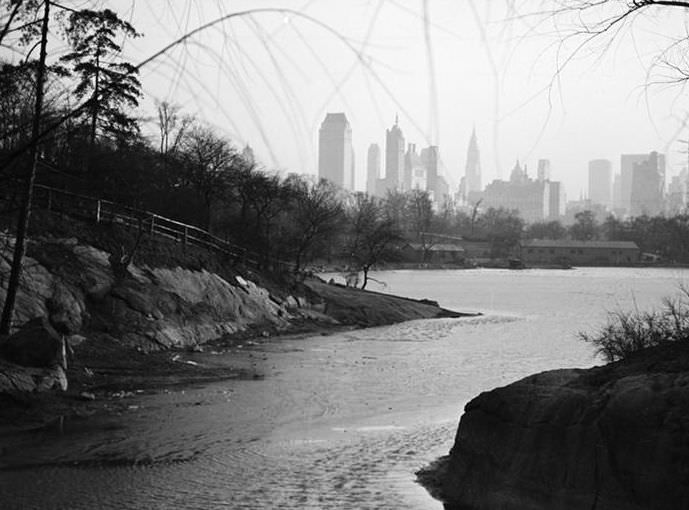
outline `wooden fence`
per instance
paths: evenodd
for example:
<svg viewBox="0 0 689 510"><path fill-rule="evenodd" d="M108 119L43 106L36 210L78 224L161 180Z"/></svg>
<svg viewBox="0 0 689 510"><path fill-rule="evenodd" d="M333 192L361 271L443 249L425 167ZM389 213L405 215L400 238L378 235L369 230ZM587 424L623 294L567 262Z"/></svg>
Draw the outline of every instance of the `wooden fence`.
<svg viewBox="0 0 689 510"><path fill-rule="evenodd" d="M110 201L77 194L42 185L35 185L34 191L33 207L41 208L78 218L99 223L119 224L126 227L139 229L149 234L164 237L186 245L196 246L232 257L235 261L258 267L267 263L274 269L289 270L295 266L291 263L259 255L239 246L219 238L200 228L170 219L151 212L120 205Z"/></svg>

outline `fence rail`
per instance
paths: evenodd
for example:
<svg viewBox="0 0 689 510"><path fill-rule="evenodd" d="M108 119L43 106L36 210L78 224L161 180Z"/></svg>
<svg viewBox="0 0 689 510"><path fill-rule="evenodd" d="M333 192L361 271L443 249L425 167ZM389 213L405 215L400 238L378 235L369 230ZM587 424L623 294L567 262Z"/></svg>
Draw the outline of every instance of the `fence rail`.
<svg viewBox="0 0 689 510"><path fill-rule="evenodd" d="M131 228L137 228L151 235L156 235L187 245L195 246L232 257L237 261L258 267L267 260L274 267L290 269L295 265L284 261L259 255L215 236L205 230L147 211L121 205L110 201L73 193L43 185L35 185L33 203L35 208L41 208L98 223L118 224Z"/></svg>

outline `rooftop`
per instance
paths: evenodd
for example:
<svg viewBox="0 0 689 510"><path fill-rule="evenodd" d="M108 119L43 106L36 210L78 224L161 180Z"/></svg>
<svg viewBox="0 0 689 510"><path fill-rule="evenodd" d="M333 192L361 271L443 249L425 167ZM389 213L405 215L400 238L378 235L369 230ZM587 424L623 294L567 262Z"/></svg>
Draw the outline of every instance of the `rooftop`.
<svg viewBox="0 0 689 510"><path fill-rule="evenodd" d="M590 248L613 249L639 249L638 245L634 242L630 241L588 241L566 240L545 240L536 239L530 240L521 241L521 246L541 248Z"/></svg>

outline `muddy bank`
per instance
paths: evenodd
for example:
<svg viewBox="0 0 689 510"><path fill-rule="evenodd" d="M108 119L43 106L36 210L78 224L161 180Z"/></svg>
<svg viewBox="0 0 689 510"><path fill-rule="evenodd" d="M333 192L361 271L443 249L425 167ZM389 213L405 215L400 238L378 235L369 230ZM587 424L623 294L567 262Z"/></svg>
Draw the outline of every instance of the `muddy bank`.
<svg viewBox="0 0 689 510"><path fill-rule="evenodd" d="M689 345L685 342L639 352L627 359L607 366L583 370L555 370L531 376L504 387L483 393L468 403L461 418L454 445L449 454L418 473L419 481L449 509L561 509L594 508L599 510L660 509L684 509L689 507L689 375Z"/></svg>

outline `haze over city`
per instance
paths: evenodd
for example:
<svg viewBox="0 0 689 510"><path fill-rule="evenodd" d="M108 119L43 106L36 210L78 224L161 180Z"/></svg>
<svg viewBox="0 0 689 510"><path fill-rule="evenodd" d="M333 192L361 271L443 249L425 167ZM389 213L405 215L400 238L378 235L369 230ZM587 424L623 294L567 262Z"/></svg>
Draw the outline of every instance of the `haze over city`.
<svg viewBox="0 0 689 510"><path fill-rule="evenodd" d="M356 165L355 189L364 190L366 150L371 142L384 146L385 130L393 125L396 114L408 142L440 146L441 170L454 190L464 170L468 142L475 127L482 154L484 184L497 177L507 178L517 158L535 176L538 158L551 160L553 178L564 182L568 198L575 199L587 193L587 167L589 159L608 158L618 173L621 153L665 153L668 176L679 173L686 159L681 142L685 100L679 94L681 86L646 85L663 79L649 70L659 49L666 46L674 25L679 34L685 14L666 12L638 19L609 46L607 36L601 36L574 53L581 38L566 39L577 27L574 20L553 22L545 15L552 6L547 1L530 7L514 2L437 1L428 3L425 26L423 4L411 6L393 1L362 1L341 5L310 0L295 7L292 1L233 2L232 11L278 9L233 18L195 35L143 69L141 77L148 100L143 110L154 114L153 99L174 102L225 130L237 145L251 144L262 164L289 172L317 173L318 129L327 112L345 112L352 126ZM230 11L226 3L156 1L118 6L145 35L125 44L124 52L134 61L142 60L175 38Z"/></svg>

